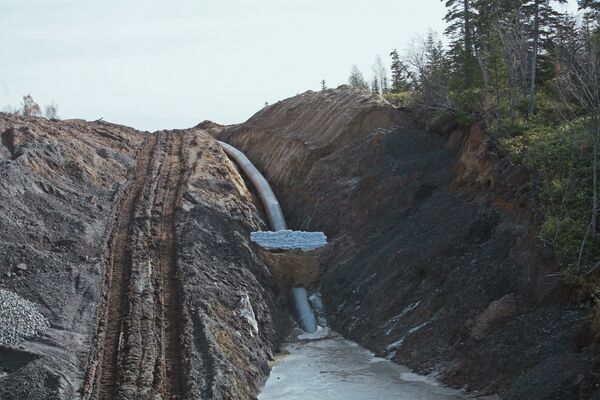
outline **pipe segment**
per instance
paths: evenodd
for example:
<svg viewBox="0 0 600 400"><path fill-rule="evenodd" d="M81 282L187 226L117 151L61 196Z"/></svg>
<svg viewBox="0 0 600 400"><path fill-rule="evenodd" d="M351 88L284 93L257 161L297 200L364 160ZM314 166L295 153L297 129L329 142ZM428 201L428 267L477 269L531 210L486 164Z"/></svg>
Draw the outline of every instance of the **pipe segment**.
<svg viewBox="0 0 600 400"><path fill-rule="evenodd" d="M219 141L228 156L232 158L240 167L249 178L258 191L272 229L275 231L286 230L287 228L281 208L277 199L268 182L264 177L246 156L240 151L234 147L226 143Z"/></svg>
<svg viewBox="0 0 600 400"><path fill-rule="evenodd" d="M218 141L228 156L233 159L236 163L250 179L258 192L266 212L272 231L286 230L287 228L282 210L277 199L268 182L264 177L246 156L241 151L226 143ZM317 329L317 323L312 309L308 300L306 289L300 287L296 287L292 289L292 299L301 328L308 333L315 333Z"/></svg>

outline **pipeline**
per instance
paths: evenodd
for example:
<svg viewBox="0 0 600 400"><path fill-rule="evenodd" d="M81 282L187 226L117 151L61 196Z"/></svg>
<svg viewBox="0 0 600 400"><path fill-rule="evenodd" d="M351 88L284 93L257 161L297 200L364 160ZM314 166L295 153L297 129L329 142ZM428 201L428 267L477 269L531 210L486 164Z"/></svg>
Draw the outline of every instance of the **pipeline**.
<svg viewBox="0 0 600 400"><path fill-rule="evenodd" d="M234 147L224 142L218 141L228 156L236 162L236 163L249 178L257 190L265 209L272 231L286 230L287 228L281 208L277 199L268 182L264 177L246 156L240 151ZM308 300L307 291L303 288L292 288L292 298L300 326L306 333L314 333L317 329L317 322Z"/></svg>
<svg viewBox="0 0 600 400"><path fill-rule="evenodd" d="M287 228L281 208L277 199L268 182L264 177L246 156L240 151L234 147L224 142L217 141L224 149L227 155L233 159L249 178L257 190L265 209L272 231L286 230Z"/></svg>

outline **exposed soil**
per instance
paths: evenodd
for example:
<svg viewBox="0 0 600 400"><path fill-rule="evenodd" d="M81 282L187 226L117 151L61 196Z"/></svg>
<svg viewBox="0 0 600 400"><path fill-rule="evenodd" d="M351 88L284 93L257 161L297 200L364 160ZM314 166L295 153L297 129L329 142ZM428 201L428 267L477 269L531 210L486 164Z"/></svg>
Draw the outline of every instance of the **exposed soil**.
<svg viewBox="0 0 600 400"><path fill-rule="evenodd" d="M132 129L103 122L87 122L76 120L53 122L38 118L23 118L0 113L0 134L3 139L0 151L0 285L35 303L51 323L51 328L41 337L10 348L10 356L0 356L0 369L19 354L18 359L28 360L5 369L10 373L0 381L0 396L4 399L75 398L83 380L87 356L96 328L96 309L102 298L105 250L111 229L113 210L127 183L130 169L135 165L136 154L144 138L143 134ZM21 263L26 265L26 271L15 268Z"/></svg>
<svg viewBox="0 0 600 400"><path fill-rule="evenodd" d="M267 107L244 124L224 130L218 137L245 152L271 183L281 203L291 229L326 232L331 242L321 254L321 287L330 321L336 330L380 354L422 373L434 373L446 383L482 394L498 394L507 399L589 398L600 395L599 357L597 342L588 328L588 309L571 295L570 289L561 282L551 250L538 241L539 219L535 212L535 185L530 172L512 164L477 126L468 129L452 126L437 134L420 130L412 115L395 110L377 97L344 87L319 93L309 92Z"/></svg>
<svg viewBox="0 0 600 400"><path fill-rule="evenodd" d="M333 328L377 353L422 373L436 373L443 382L482 394L498 394L505 399L600 399L598 335L589 328L587 305L576 302L569 287L558 278L552 251L539 242L534 181L530 172L512 164L477 126L466 128L451 126L436 134L421 131L411 115L398 111L380 98L344 87L319 93L309 92L267 107L245 123L231 128L204 121L193 129L150 133L100 121L53 121L0 114L0 287L35 303L51 325L45 333L14 346L0 346L0 399L199 399L254 399L269 372L269 363L289 328L288 285L320 286ZM250 232L267 229L258 200L215 139L220 138L242 149L271 182L292 229L326 232L331 244L311 254L264 253L249 241Z"/></svg>
<svg viewBox="0 0 600 400"><path fill-rule="evenodd" d="M163 178L159 185L163 190L162 200L157 205L163 204L160 213L160 256L159 269L154 275L160 278L158 303L161 307L159 315L161 343L160 382L159 386L162 398L179 397L183 394L182 377L182 349L180 345L181 325L181 296L177 279L177 249L175 213L181 199L181 188L183 173L182 139L181 134L177 133L170 137L171 141L168 162L162 165L168 167L168 172L161 174Z"/></svg>
<svg viewBox="0 0 600 400"><path fill-rule="evenodd" d="M0 398L5 399L68 399L80 397L94 399L253 398L269 372L268 363L287 329L287 298L262 261L250 247L249 232L265 225L250 192L215 140L202 129L145 133L103 122L55 121L0 114L0 176L0 220L2 224L0 247L1 286L37 303L52 325L46 334L12 347L0 347Z"/></svg>
<svg viewBox="0 0 600 400"><path fill-rule="evenodd" d="M182 396L180 329L181 312L177 275L175 211L180 201L180 187L182 183L182 138L180 132L161 132L147 137L138 158L138 163L118 214L113 238L110 244L107 271L106 288L107 292L97 338L98 359L92 359L84 396L105 399L138 397L159 394L166 399Z"/></svg>

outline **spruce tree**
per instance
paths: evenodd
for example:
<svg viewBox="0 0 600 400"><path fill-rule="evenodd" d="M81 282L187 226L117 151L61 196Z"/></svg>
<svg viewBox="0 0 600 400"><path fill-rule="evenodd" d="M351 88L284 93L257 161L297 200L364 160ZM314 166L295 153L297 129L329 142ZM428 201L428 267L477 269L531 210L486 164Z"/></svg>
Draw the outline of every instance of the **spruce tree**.
<svg viewBox="0 0 600 400"><path fill-rule="evenodd" d="M400 60L400 56L395 48L390 54L391 60L392 58L392 63L390 68L392 77L391 88L391 93L399 93L407 89L407 81L406 76L407 66Z"/></svg>
<svg viewBox="0 0 600 400"><path fill-rule="evenodd" d="M374 76L372 81L371 90L373 94L380 94L379 80L378 80L377 76Z"/></svg>
<svg viewBox="0 0 600 400"><path fill-rule="evenodd" d="M440 0L445 2L445 5L448 10L444 20L449 24L445 31L451 41L450 46L450 55L453 60L454 70L462 70L463 78L463 86L467 88L471 87L474 79L473 68L475 62L473 56L473 27L472 22L474 15L471 5L471 0Z"/></svg>
<svg viewBox="0 0 600 400"><path fill-rule="evenodd" d="M600 13L600 0L577 0L577 2L579 10L583 10L595 17L597 17Z"/></svg>
<svg viewBox="0 0 600 400"><path fill-rule="evenodd" d="M349 85L354 88L362 89L367 90L369 89L369 86L365 79L362 73L358 68L356 65L352 65L351 73L349 79Z"/></svg>
<svg viewBox="0 0 600 400"><path fill-rule="evenodd" d="M566 3L566 0L532 0L525 3L523 10L525 15L529 17L532 28L531 37L532 35L530 75L530 88L529 99L528 116L532 117L536 110L536 100L538 60L540 47L542 45L541 40L547 37L550 33L552 28L560 18L560 14L552 7L552 2L562 3Z"/></svg>

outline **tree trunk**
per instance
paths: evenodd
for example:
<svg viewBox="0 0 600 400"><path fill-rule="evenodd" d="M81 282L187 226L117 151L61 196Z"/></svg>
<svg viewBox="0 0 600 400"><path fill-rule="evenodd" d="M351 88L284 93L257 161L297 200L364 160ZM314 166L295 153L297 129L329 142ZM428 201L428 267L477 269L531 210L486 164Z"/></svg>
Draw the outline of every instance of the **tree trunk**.
<svg viewBox="0 0 600 400"><path fill-rule="evenodd" d="M472 47L471 33L470 8L469 0L464 0L463 4L464 20L464 33L465 55L465 84L466 88L470 88L473 84L472 61L472 56L473 52Z"/></svg>
<svg viewBox="0 0 600 400"><path fill-rule="evenodd" d="M529 104L528 117L531 118L535 114L536 108L536 81L537 63L538 53L539 31L539 0L536 0L535 2L534 21L533 44L531 63L530 99Z"/></svg>
<svg viewBox="0 0 600 400"><path fill-rule="evenodd" d="M592 210L591 223L590 221L592 236L595 238L597 231L597 224L598 202L598 179L597 175L598 163L597 159L598 157L598 139L600 127L600 116L598 115L598 111L597 109L593 121L593 159L592 163L593 167L592 200Z"/></svg>

